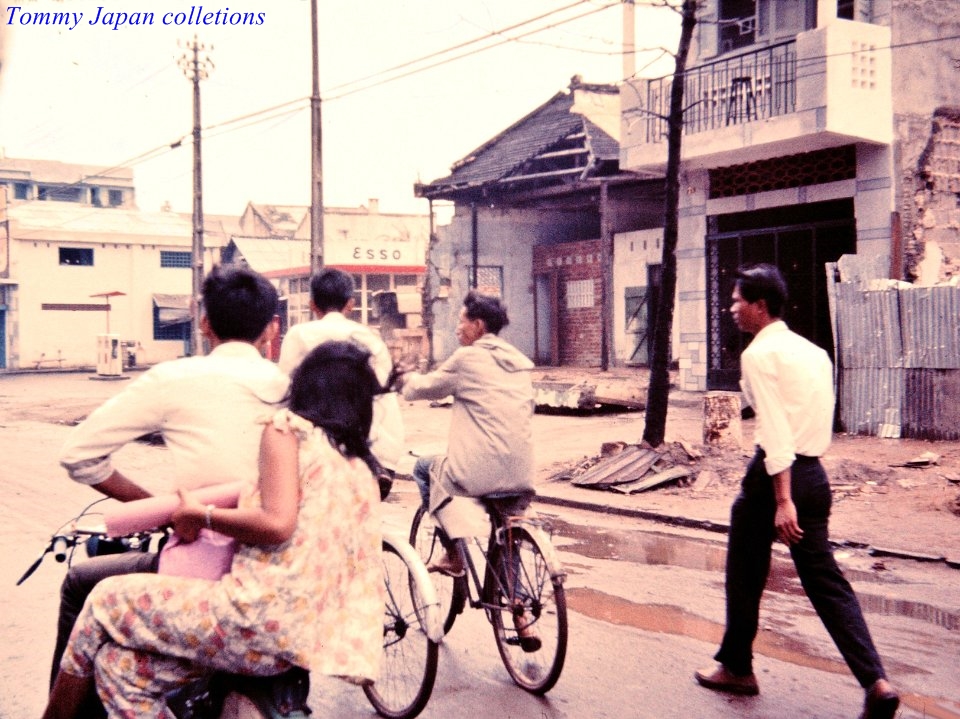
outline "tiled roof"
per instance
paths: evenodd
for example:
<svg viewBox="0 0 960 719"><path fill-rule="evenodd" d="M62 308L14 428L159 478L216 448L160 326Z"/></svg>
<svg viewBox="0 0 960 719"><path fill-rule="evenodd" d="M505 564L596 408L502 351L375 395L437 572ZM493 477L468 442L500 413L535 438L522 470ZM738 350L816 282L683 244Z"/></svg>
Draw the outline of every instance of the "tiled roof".
<svg viewBox="0 0 960 719"><path fill-rule="evenodd" d="M617 90L613 85L573 85L570 92L560 92L535 110L454 164L449 175L420 187L419 191L422 196L440 196L447 192L493 184L512 176L523 175L531 163L535 163L540 155L547 153L565 141L567 146L577 146L588 150L584 165L585 175L589 176L590 168L598 162L617 162L619 157L619 141L601 128L600 115L604 115L609 128L609 112L611 97L615 99ZM591 113L596 113L598 122L591 120ZM598 101L594 104L588 100L592 97Z"/></svg>

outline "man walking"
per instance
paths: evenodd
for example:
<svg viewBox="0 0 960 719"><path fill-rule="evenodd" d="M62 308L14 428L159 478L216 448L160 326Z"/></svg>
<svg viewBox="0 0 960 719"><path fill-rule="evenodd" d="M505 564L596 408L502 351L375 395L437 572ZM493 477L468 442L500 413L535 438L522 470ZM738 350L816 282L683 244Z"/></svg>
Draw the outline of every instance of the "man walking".
<svg viewBox="0 0 960 719"><path fill-rule="evenodd" d="M732 507L726 567L726 630L716 658L720 665L695 672L696 681L710 689L754 696L760 691L752 666L752 647L758 628L760 602L769 570L772 543L775 537L787 544L803 587L815 610L866 694L861 719L893 719L900 698L887 679L854 592L837 565L829 545L828 522L831 505L830 484L819 459L831 443L834 403L831 361L823 350L790 330L781 318L787 299L787 286L777 267L763 264L740 270L732 297L731 313L739 329L755 336L741 356L742 388L746 400L756 411L756 453L748 466L740 492Z"/></svg>
<svg viewBox="0 0 960 719"><path fill-rule="evenodd" d="M278 367L286 374L291 374L309 352L325 341L351 341L364 347L371 355L371 363L380 385L386 387L393 369L393 363L389 350L379 335L372 329L347 317L354 307L354 284L350 275L338 269L328 268L311 278L311 310L318 319L295 325L288 330L281 345ZM404 449L404 429L399 402L395 392L387 392L376 397L374 401L374 414L370 432L370 451L387 472L378 478L382 498L386 498L390 490L397 463Z"/></svg>

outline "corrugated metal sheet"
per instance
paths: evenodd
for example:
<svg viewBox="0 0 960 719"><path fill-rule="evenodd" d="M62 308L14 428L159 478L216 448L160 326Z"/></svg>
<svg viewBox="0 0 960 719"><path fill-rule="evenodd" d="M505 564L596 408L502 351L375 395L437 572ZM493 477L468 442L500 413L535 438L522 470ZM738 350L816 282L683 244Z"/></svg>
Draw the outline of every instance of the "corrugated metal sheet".
<svg viewBox="0 0 960 719"><path fill-rule="evenodd" d="M846 368L891 367L901 366L903 353L900 326L900 315L897 289L864 290L852 283L839 283L837 301L840 365Z"/></svg>
<svg viewBox="0 0 960 719"><path fill-rule="evenodd" d="M932 440L953 440L960 439L960 371L949 369L914 369L903 371L905 379L902 436L907 437Z"/></svg>
<svg viewBox="0 0 960 719"><path fill-rule="evenodd" d="M839 399L840 403L840 418L844 428L848 433L857 434L893 436L900 433L892 429L901 427L901 407L903 403L903 370L899 368L844 368L840 377Z"/></svg>
<svg viewBox="0 0 960 719"><path fill-rule="evenodd" d="M845 430L852 433L937 440L960 438L960 287L949 286L864 289L862 284L844 282L836 285L836 321L838 337L840 419Z"/></svg>
<svg viewBox="0 0 960 719"><path fill-rule="evenodd" d="M904 366L909 368L960 369L960 292L960 288L947 286L909 288L899 291L904 352Z"/></svg>

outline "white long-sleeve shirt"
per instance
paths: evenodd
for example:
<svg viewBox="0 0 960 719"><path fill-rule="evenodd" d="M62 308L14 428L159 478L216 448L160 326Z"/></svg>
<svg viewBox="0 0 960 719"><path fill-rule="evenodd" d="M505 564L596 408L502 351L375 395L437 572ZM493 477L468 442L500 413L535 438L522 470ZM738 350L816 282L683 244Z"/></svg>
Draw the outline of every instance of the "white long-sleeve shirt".
<svg viewBox="0 0 960 719"><path fill-rule="evenodd" d="M372 329L348 318L339 312L327 312L321 319L295 325L288 330L282 342L278 364L280 369L289 375L316 346L329 341L351 341L365 347L371 354L371 365L381 385L386 384L393 366L389 350L379 335ZM396 469L397 463L404 450L405 434L399 401L395 393L379 394L374 400L373 417L369 438L371 452L383 466L389 469Z"/></svg>
<svg viewBox="0 0 960 719"><path fill-rule="evenodd" d="M170 491L180 488L192 489L205 485L242 480L257 480L262 421L272 416L286 395L288 380L275 364L267 360L249 343L235 341L218 345L209 355L172 360L154 366L93 412L70 433L61 451L60 462L76 482L93 485L105 481L113 471L112 455L125 444L146 434L160 431L170 455L171 465L165 477L171 481Z"/></svg>
<svg viewBox="0 0 960 719"><path fill-rule="evenodd" d="M832 439L834 401L832 364L825 351L789 329L784 322L778 320L760 330L741 355L741 387L747 401L757 412L755 441L765 452L765 469L772 476L791 466L798 455L819 457L825 453Z"/></svg>

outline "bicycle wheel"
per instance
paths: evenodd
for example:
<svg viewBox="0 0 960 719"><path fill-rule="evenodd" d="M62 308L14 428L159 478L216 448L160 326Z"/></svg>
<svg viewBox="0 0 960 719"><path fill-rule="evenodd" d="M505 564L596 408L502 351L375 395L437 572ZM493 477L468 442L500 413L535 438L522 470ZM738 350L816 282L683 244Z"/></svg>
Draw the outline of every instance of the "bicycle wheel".
<svg viewBox="0 0 960 719"><path fill-rule="evenodd" d="M565 661L568 631L565 595L561 581L551 577L547 564L535 538L524 528L512 528L510 543L493 544L485 582L485 592L488 610L499 652L507 670L517 685L534 694L543 695L553 687L559 678ZM532 627L539 640L539 648L523 647L518 627Z"/></svg>
<svg viewBox="0 0 960 719"><path fill-rule="evenodd" d="M424 507L420 505L411 524L410 542L425 564L443 555L445 551L440 536L443 531ZM434 571L430 575L440 602L440 610L445 634L450 631L458 614L463 612L466 597L465 578L454 578Z"/></svg>
<svg viewBox="0 0 960 719"><path fill-rule="evenodd" d="M380 676L375 683L363 686L363 691L379 715L391 719L409 719L418 715L427 704L435 681L438 661L438 644L429 638L420 622L425 613L413 576L403 558L395 548L385 541L382 556L386 594L384 633L384 652L381 662Z"/></svg>

